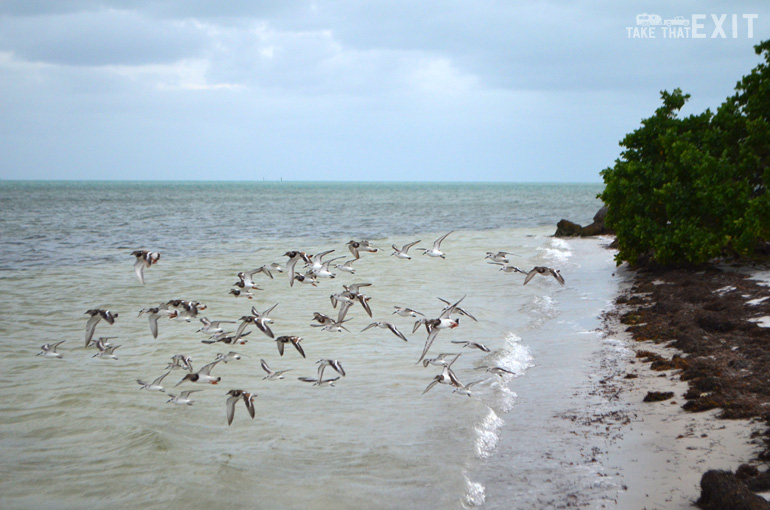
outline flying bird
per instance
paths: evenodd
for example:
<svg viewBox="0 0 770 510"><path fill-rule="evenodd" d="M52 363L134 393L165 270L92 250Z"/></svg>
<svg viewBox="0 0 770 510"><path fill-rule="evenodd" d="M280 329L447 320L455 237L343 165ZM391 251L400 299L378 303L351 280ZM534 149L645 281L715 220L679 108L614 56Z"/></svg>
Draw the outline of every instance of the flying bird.
<svg viewBox="0 0 770 510"><path fill-rule="evenodd" d="M440 250L440 246L443 240L454 232L450 230L450 232L442 236L435 241L431 249L423 249L423 254L428 255L431 257L439 257L445 260L445 253Z"/></svg>
<svg viewBox="0 0 770 510"><path fill-rule="evenodd" d="M131 255L135 256L136 260L134 264L134 270L140 282L144 285L144 269L158 262L160 258L160 252L153 252L146 250L136 250L131 253Z"/></svg>
<svg viewBox="0 0 770 510"><path fill-rule="evenodd" d="M234 389L227 392L228 397L226 403L226 412L228 427L232 422L234 417L235 407L238 401L242 400L243 401L248 412L252 419L255 417L254 399L257 395L249 393L239 389Z"/></svg>
<svg viewBox="0 0 770 510"><path fill-rule="evenodd" d="M565 284L564 278L561 275L559 270L555 270L551 268L543 266L536 266L528 273L524 281L523 285L525 285L537 274L545 276L550 275L554 277L560 285L564 286Z"/></svg>
<svg viewBox="0 0 770 510"><path fill-rule="evenodd" d="M397 258L406 259L411 259L411 256L408 255L408 250L415 245L422 241L419 240L406 244L400 249L393 243L392 247L394 251L391 255L395 255Z"/></svg>
<svg viewBox="0 0 770 510"><path fill-rule="evenodd" d="M90 315L86 325L85 344L86 348L91 343L95 330L96 326L101 319L105 320L108 324L112 325L119 314L118 313L114 313L108 310L98 309L90 309L85 312L85 314Z"/></svg>

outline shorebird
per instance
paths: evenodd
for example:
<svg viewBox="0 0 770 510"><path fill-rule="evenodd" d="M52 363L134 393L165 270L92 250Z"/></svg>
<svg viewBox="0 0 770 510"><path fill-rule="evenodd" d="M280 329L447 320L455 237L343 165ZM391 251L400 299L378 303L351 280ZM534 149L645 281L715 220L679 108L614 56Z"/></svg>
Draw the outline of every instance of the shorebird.
<svg viewBox="0 0 770 510"><path fill-rule="evenodd" d="M174 318L177 316L177 312L173 310L164 309L160 307L153 307L140 310L138 316L145 314L148 315L150 330L153 338L157 338L158 334L158 319L162 317Z"/></svg>
<svg viewBox="0 0 770 510"><path fill-rule="evenodd" d="M199 320L204 325L197 332L211 333L212 335L225 332L221 325L225 323L232 324L237 323L234 321L211 321L205 317L204 317Z"/></svg>
<svg viewBox="0 0 770 510"><path fill-rule="evenodd" d="M394 251L391 255L395 255L397 258L406 259L411 259L411 256L408 255L408 250L413 246L422 241L418 240L411 243L405 244L400 250L395 244L391 245Z"/></svg>
<svg viewBox="0 0 770 510"><path fill-rule="evenodd" d="M165 390L161 384L163 379L170 374L170 370L154 380L150 384L140 379L137 379L137 383L140 385L140 389L165 392Z"/></svg>
<svg viewBox="0 0 770 510"><path fill-rule="evenodd" d="M458 314L466 316L473 320L473 321L478 322L476 318L471 314L464 309L458 306L459 301L453 305L448 301L444 299L439 297L438 299L446 304L444 311L446 311L452 308L452 313L457 312Z"/></svg>
<svg viewBox="0 0 770 510"><path fill-rule="evenodd" d="M449 316L455 312L459 305L465 297L465 296L453 304L445 307L438 319L428 319L422 318L416 321L413 331L414 333L420 325L425 325L428 332L428 336L422 353L417 363L421 362L424 358L441 329L452 329L458 327L459 323L459 318L453 319Z"/></svg>
<svg viewBox="0 0 770 510"><path fill-rule="evenodd" d="M425 368L430 364L443 367L452 365L462 353L440 353L437 357L429 359L422 359L423 365ZM449 356L453 356L454 357L448 360Z"/></svg>
<svg viewBox="0 0 770 510"><path fill-rule="evenodd" d="M486 256L485 259L490 259L494 263L503 263L507 264L509 261L506 255L517 255L509 252L500 251L496 253L490 252L486 252Z"/></svg>
<svg viewBox="0 0 770 510"><path fill-rule="evenodd" d="M335 278L336 274L332 273L329 268L329 266L333 261L338 260L345 257L336 257L324 262L317 269L315 265L308 270L308 274L315 278Z"/></svg>
<svg viewBox="0 0 770 510"><path fill-rule="evenodd" d="M258 268L251 273L254 274L261 272L265 274L272 279L274 278L272 274L273 271L282 273L285 269L280 264L274 263L266 264Z"/></svg>
<svg viewBox="0 0 770 510"><path fill-rule="evenodd" d="M338 360L328 359L322 359L315 362L319 365L318 369L317 382L320 384L323 380L322 376L324 371L327 366L331 367L333 369L342 376L346 375L344 370L341 364Z"/></svg>
<svg viewBox="0 0 770 510"><path fill-rule="evenodd" d="M153 252L146 250L136 250L131 253L131 255L135 256L136 260L134 264L134 270L140 282L144 285L144 268L149 267L159 261L160 257L160 252Z"/></svg>
<svg viewBox="0 0 770 510"><path fill-rule="evenodd" d="M366 240L358 241L351 240L346 244L351 252L354 256L356 260L360 258L360 252L363 251L374 253L378 251L378 248L373 247L370 242Z"/></svg>
<svg viewBox="0 0 770 510"><path fill-rule="evenodd" d="M555 270L551 268L543 266L536 266L528 273L524 281L523 285L526 285L537 273L544 276L551 275L556 279L560 285L564 286L565 284L564 278L561 275L559 270Z"/></svg>
<svg viewBox="0 0 770 510"><path fill-rule="evenodd" d="M372 318L372 312L368 302L371 298L361 293L359 288L372 285L369 283L356 283L358 284L343 285L344 291L340 293L331 295L330 297L333 307L336 308L338 303L341 303L338 315L337 322L342 323L349 308L357 301L360 303L368 315Z"/></svg>
<svg viewBox="0 0 770 510"><path fill-rule="evenodd" d="M367 287L373 285L370 283L355 283L357 284L343 285L343 288L348 292L351 297L359 302L370 317L372 317L372 312L369 306L368 302L371 298L367 296L360 292L360 287Z"/></svg>
<svg viewBox="0 0 770 510"><path fill-rule="evenodd" d="M86 348L91 343L95 330L95 328L98 322L103 319L110 325L114 324L114 320L118 317L119 313L114 313L108 310L98 309L90 309L84 313L90 316L86 324L85 343Z"/></svg>
<svg viewBox="0 0 770 510"><path fill-rule="evenodd" d="M41 346L41 351L36 355L41 355L45 357L54 358L62 358L62 354L58 353L55 349L67 340L63 340L52 344L51 343L47 343Z"/></svg>
<svg viewBox="0 0 770 510"><path fill-rule="evenodd" d="M91 357L98 357L104 359L111 359L116 360L118 359L114 352L114 351L121 346L106 345L100 341L96 341L96 345L99 351Z"/></svg>
<svg viewBox="0 0 770 510"><path fill-rule="evenodd" d="M409 317L418 318L418 316L423 316L425 315L413 309L405 307L398 306L394 306L395 310L393 313L403 317Z"/></svg>
<svg viewBox="0 0 770 510"><path fill-rule="evenodd" d="M174 386L178 386L188 380L194 383L207 384L216 384L221 381L221 377L214 377L210 375L210 370L222 360L217 360L201 368L198 372L185 375L184 378Z"/></svg>
<svg viewBox="0 0 770 510"><path fill-rule="evenodd" d="M303 349L300 344L302 338L298 336L282 336L275 339L280 356L283 356L284 352L284 348L285 344L290 343L294 346L304 359L306 357Z"/></svg>
<svg viewBox="0 0 770 510"><path fill-rule="evenodd" d="M425 389L422 394L425 394L437 384L447 384L452 386L456 388L462 388L463 386L450 367L444 366L441 374L435 376L432 382Z"/></svg>
<svg viewBox="0 0 770 510"><path fill-rule="evenodd" d="M497 366L481 366L476 369L485 369L486 372L492 373L502 377L507 374L508 375L517 375L516 373L510 370L503 367Z"/></svg>
<svg viewBox="0 0 770 510"><path fill-rule="evenodd" d="M272 370L264 359L260 359L261 367L268 374L262 380L268 379L269 380L282 379L284 378L283 374L291 369L276 371Z"/></svg>
<svg viewBox="0 0 770 510"><path fill-rule="evenodd" d="M450 232L442 236L435 241L431 249L423 249L423 254L428 255L431 257L439 257L445 260L445 254L440 249L441 242L448 236L454 232L450 230Z"/></svg>
<svg viewBox="0 0 770 510"><path fill-rule="evenodd" d="M279 304L277 303L273 306L261 313L254 307L251 308L252 315L249 315L241 317L241 323L237 329L234 341L236 341L244 335L244 330L249 324L253 324L261 331L271 338L274 338L274 334L268 325L273 323L273 321L268 315Z"/></svg>
<svg viewBox="0 0 770 510"><path fill-rule="evenodd" d="M229 293L235 296L236 297L245 297L251 300L254 296L251 292L243 290L236 288L232 288Z"/></svg>
<svg viewBox="0 0 770 510"><path fill-rule="evenodd" d="M339 270L346 272L350 274L355 274L355 270L352 266L352 264L356 259L352 259L343 263L342 265L338 264L333 264L335 265L333 266Z"/></svg>
<svg viewBox="0 0 770 510"><path fill-rule="evenodd" d="M167 309L172 309L177 311L177 317L185 320L189 322L192 318L196 318L199 312L205 310L207 306L197 301L180 300L169 300L163 307Z"/></svg>
<svg viewBox="0 0 770 510"><path fill-rule="evenodd" d="M483 344L475 342L467 341L454 341L453 339L452 343L458 344L462 344L464 348L465 347L478 349L484 352L490 352L490 349Z"/></svg>
<svg viewBox="0 0 770 510"><path fill-rule="evenodd" d="M172 360L165 369L172 370L179 368L192 372L193 370L191 357L183 354L177 354L171 357Z"/></svg>
<svg viewBox="0 0 770 510"><path fill-rule="evenodd" d="M228 397L226 403L226 412L228 427L232 423L234 416L235 406L239 400L243 400L244 404L252 419L255 417L255 409L253 400L257 395L249 393L239 389L234 389L227 392Z"/></svg>
<svg viewBox="0 0 770 510"><path fill-rule="evenodd" d="M323 261L323 257L330 253L334 252L336 250L332 249L313 255L307 255L310 260L305 266L305 267L310 269L311 271L320 270L322 269L324 263Z"/></svg>
<svg viewBox="0 0 770 510"><path fill-rule="evenodd" d="M408 341L404 334L400 332L394 324L390 322L386 321L377 321L370 324L364 328L361 332L365 331L370 328L375 327L384 329L388 329L395 335L404 341Z"/></svg>
<svg viewBox="0 0 770 510"><path fill-rule="evenodd" d="M183 405L192 405L194 401L189 398L191 393L200 391L202 390L188 390L180 392L179 396L171 395L168 396L172 397L166 403L171 403Z"/></svg>
<svg viewBox="0 0 770 510"><path fill-rule="evenodd" d="M241 355L235 352L231 351L226 354L221 353L217 353L216 357L216 361L222 361L225 363L229 363L230 361L241 360Z"/></svg>
<svg viewBox="0 0 770 510"><path fill-rule="evenodd" d="M290 286L293 286L295 278L295 267L298 261L302 260L306 263L311 263L309 256L305 252L299 251L288 251L283 255L289 257L289 259L286 266L288 270L290 282Z"/></svg>
<svg viewBox="0 0 770 510"><path fill-rule="evenodd" d="M317 281L312 274L308 273L307 274L297 273L293 278L301 283L305 284L309 284L317 288Z"/></svg>
<svg viewBox="0 0 770 510"><path fill-rule="evenodd" d="M335 321L327 315L319 312L314 312L313 320L318 322L318 324L311 324L312 327L319 327L335 323Z"/></svg>
<svg viewBox="0 0 770 510"><path fill-rule="evenodd" d="M257 272L262 272L261 268L250 272L241 272L237 273L239 280L233 284L237 287L245 291L248 291L252 289L257 290L262 290L253 280L253 275Z"/></svg>
<svg viewBox="0 0 770 510"><path fill-rule="evenodd" d="M459 387L455 387L455 389L453 389L453 393L456 393L470 397L472 396L471 387L476 384L481 382L484 380L477 380Z"/></svg>
<svg viewBox="0 0 770 510"><path fill-rule="evenodd" d="M340 379L340 375L334 378L326 379L320 381L316 378L310 377L299 377L298 379L304 382L313 383L314 386L330 386L335 387L334 382Z"/></svg>
<svg viewBox="0 0 770 510"><path fill-rule="evenodd" d="M518 273L527 274L527 272L522 270L519 268L515 266L507 264L496 262L490 262L490 264L500 265L501 266L500 271L502 271L508 273Z"/></svg>
<svg viewBox="0 0 770 510"><path fill-rule="evenodd" d="M347 320L344 320L340 322L333 322L322 325L322 331L336 332L338 333L344 331L351 332L342 325ZM317 325L310 325L313 326L319 326Z"/></svg>
<svg viewBox="0 0 770 510"><path fill-rule="evenodd" d="M113 345L109 343L109 340L117 338L118 337L100 337L95 340L96 341L92 340L87 347L89 347L92 345L98 349L102 350Z"/></svg>
<svg viewBox="0 0 770 510"><path fill-rule="evenodd" d="M247 340L242 339L251 334L251 330L243 333L238 337L232 332L227 332L217 333L211 336L207 340L203 340L200 342L207 344L211 344L221 342L227 344L235 344L246 345Z"/></svg>

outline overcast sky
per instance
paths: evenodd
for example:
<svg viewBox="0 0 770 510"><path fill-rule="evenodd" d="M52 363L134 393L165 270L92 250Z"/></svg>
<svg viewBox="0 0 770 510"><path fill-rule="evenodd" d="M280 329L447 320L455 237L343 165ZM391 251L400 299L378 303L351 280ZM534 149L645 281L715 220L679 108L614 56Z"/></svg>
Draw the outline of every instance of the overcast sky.
<svg viewBox="0 0 770 510"><path fill-rule="evenodd" d="M601 182L600 171L619 157L619 141L660 105L659 91L679 87L693 96L683 114L714 109L733 92L736 82L760 61L752 47L770 36L770 2L646 1L351 0L347 1L181 0L0 0L0 179L240 180L495 181ZM680 16L690 25L677 27L672 39L661 25L652 32L636 23L640 14L657 14L662 21Z"/></svg>

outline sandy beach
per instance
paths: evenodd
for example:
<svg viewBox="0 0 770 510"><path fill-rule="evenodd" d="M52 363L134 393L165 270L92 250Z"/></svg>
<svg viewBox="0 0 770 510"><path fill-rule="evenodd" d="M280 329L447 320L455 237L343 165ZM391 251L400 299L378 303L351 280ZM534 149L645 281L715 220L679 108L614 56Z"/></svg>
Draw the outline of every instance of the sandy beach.
<svg viewBox="0 0 770 510"><path fill-rule="evenodd" d="M763 472L768 468L759 458L765 449L767 426L764 407L769 401L765 385L768 368L763 358L752 351L752 346L770 337L766 324L769 291L767 271L722 268L726 271L686 272L625 272L630 285L621 294L616 310L606 317L607 339L623 341L629 350L623 362L607 368L609 375L596 386L610 407L596 423L605 429L606 444L603 453L607 476L614 476L620 487L616 501L618 509L684 509L693 507L701 495L701 477L711 469L734 471L743 464L751 464ZM695 316L693 323L702 325L701 331L685 330L682 324L673 326L672 314L680 318ZM685 332L709 347L681 349L676 345L691 346L688 342L677 341ZM672 397L653 402L643 401L650 392L673 393ZM694 413L698 401L724 404ZM687 286L694 287L685 300L673 289ZM724 310L730 316L720 318L704 315L709 310ZM693 367L708 366L714 368L711 372L693 375ZM708 379L713 391L702 391L703 379ZM678 308L667 301L678 299L683 306ZM691 278L683 285L682 278ZM728 419L730 413L739 417ZM705 366L702 357L710 362Z"/></svg>

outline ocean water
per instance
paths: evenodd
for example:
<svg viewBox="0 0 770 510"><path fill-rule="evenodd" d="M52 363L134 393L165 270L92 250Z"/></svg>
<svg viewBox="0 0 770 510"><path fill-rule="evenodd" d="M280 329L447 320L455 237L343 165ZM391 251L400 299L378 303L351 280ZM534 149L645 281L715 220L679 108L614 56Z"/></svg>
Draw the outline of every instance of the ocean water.
<svg viewBox="0 0 770 510"><path fill-rule="evenodd" d="M567 417L590 404L589 391L596 383L608 345L600 329L602 312L610 307L620 284L606 239L560 239L551 237L560 218L587 224L601 204L595 197L603 188L593 184L231 183L0 182L0 288L3 298L0 325L0 508L204 508L505 508L604 507L619 491L620 481L604 471L596 442ZM138 311L174 299L196 300L207 305L198 317L229 321L278 304L271 314L275 336L300 335L306 359L289 345L281 357L273 340L252 327L244 345L206 344L199 320L160 319L157 340ZM380 251L360 255L353 275L340 271L315 285L289 284L288 274L254 275L260 287L251 299L229 295L237 274L273 262L285 264L289 249L351 259L347 241L369 239ZM458 328L441 331L428 354L462 353L452 367L463 384L473 383L469 397L441 383L422 394L441 368L417 364L427 336L424 327L413 332L414 319L393 315L394 306L407 306L436 318L445 306L438 298L457 302L478 320L461 315ZM183 370L173 370L164 380L165 392L142 390L135 380L159 377L174 354L189 354L196 370L229 350L240 353L242 359L216 365L211 374L222 378L216 386L182 382ZM366 282L372 318L358 304L349 310L344 332L329 332L311 326L314 311L337 317L329 296L342 290L342 284ZM85 343L86 309L104 308L120 314L113 325L98 323L95 336L113 337L117 359L100 359ZM554 278L537 276L524 287L522 274L506 273L484 259L487 252L508 251L511 263L527 271L538 264L559 269L567 282L562 288ZM315 376L318 359L338 359L347 373L331 386L315 386L297 379ZM256 394L254 420L238 404L231 427L226 423L226 392L238 388ZM144 286L135 277L131 250L161 251L160 263L146 269ZM447 258L430 258L417 251L451 230L441 246ZM390 320L409 338L407 343L380 327L361 331L375 320ZM390 256L391 247L418 240L410 261ZM265 380L259 359L286 373L283 380ZM38 356L41 344L59 342L60 359ZM191 406L168 403L170 396L193 389ZM489 354L451 341L479 341L490 348ZM501 377L484 369L495 365L514 372Z"/></svg>

